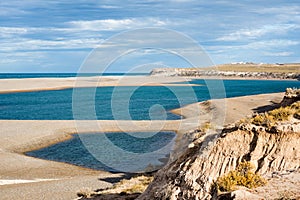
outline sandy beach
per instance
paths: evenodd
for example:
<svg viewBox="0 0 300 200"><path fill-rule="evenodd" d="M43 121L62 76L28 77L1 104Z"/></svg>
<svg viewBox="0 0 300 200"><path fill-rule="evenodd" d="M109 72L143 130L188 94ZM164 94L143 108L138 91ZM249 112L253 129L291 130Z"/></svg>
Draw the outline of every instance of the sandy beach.
<svg viewBox="0 0 300 200"><path fill-rule="evenodd" d="M177 114L183 115L185 119L179 120L157 121L114 121L110 120L84 121L77 122L73 120L0 120L1 129L0 130L1 139L0 144L0 157L1 161L0 168L0 195L2 199L76 199L76 192L84 188L96 189L108 187L113 183L109 179L114 178L122 177L124 174L113 174L108 172L92 170L79 167L68 164L43 160L25 156L24 152L44 147L70 138L75 133L107 132L122 131L139 131L162 130L175 131L180 139L181 134L189 130L195 129L216 116L223 116L219 119L220 125L231 123L244 117L266 106L270 105L281 100L283 93L278 93L274 94L266 94L217 100L211 100L209 104L205 103L196 103L171 111ZM49 90L56 89L78 87L110 86L119 85L161 85L184 81L188 79L179 77L173 78L149 77L141 79L140 77L131 77L124 79L113 77L106 77L99 82L97 77L83 78L79 82L74 78L25 79L0 80L0 93L23 91Z"/></svg>
<svg viewBox="0 0 300 200"><path fill-rule="evenodd" d="M23 92L35 91L48 90L58 90L77 87L94 87L117 86L150 86L165 85L167 86L173 83L182 82L191 80L191 78L185 77L169 77L147 76L108 76L100 77L97 76L93 77L81 77L59 78L37 78L15 79L0 79L0 93ZM174 84L174 86L187 85L185 84Z"/></svg>

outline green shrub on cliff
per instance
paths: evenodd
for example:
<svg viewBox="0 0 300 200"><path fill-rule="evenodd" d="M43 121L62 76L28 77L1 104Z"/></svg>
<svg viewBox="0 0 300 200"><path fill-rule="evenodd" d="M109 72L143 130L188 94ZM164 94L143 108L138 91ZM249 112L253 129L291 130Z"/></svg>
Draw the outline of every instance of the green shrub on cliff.
<svg viewBox="0 0 300 200"><path fill-rule="evenodd" d="M252 171L254 167L252 165L250 162L241 162L236 169L236 170L231 171L227 174L218 178L216 184L218 189L223 192L231 191L235 190L237 186L243 186L251 189L257 187L262 186L266 184L266 180L261 177L261 176L257 174Z"/></svg>

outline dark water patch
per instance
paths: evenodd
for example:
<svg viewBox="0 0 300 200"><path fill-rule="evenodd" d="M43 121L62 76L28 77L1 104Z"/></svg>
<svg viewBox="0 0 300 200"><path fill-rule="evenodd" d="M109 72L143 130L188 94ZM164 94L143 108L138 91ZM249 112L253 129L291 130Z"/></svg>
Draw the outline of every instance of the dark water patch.
<svg viewBox="0 0 300 200"><path fill-rule="evenodd" d="M230 98L231 97L236 97L250 95L254 95L268 93L272 93L283 92L288 88L300 88L300 81L290 80L223 80L223 82L226 94L226 97ZM216 83L221 81L219 80L209 79L205 80L201 79L195 79L187 83L194 84L202 84L212 86Z"/></svg>
<svg viewBox="0 0 300 200"><path fill-rule="evenodd" d="M139 138L141 137L134 137L142 134L138 133L131 133L132 135L125 133L110 134L106 134L106 136L113 144L126 151L136 153L147 153L155 151L162 148L168 144L174 136L175 135L170 132L162 132L158 134L154 134L152 137L152 132L148 133L151 137ZM144 135L147 134L147 133L143 133Z"/></svg>
<svg viewBox="0 0 300 200"><path fill-rule="evenodd" d="M47 160L69 163L75 165L87 168L116 172L121 171L106 165L99 158L112 155L112 149L107 146L100 153L104 155L94 155L89 150L97 148L102 145L103 136L107 137L115 146L127 152L134 152L133 156L138 154L143 155L146 153L152 153L151 159L146 159L148 163L143 163L143 165L157 165L157 163L164 164L159 161L165 159L167 154L171 152L171 148L168 149L168 152L163 155L159 153L154 152L166 146L174 141L175 136L175 132L160 132L156 133L146 132L136 132L130 133L131 135L121 132L117 132L115 133L107 133L75 134L71 139L52 145L48 147L26 153L26 155ZM131 163L125 163L124 158L116 155L110 158L111 163L110 164L118 169L122 169L123 165L138 165L135 161L135 157L129 158ZM137 167L138 171L143 169ZM133 137L138 136L140 137Z"/></svg>

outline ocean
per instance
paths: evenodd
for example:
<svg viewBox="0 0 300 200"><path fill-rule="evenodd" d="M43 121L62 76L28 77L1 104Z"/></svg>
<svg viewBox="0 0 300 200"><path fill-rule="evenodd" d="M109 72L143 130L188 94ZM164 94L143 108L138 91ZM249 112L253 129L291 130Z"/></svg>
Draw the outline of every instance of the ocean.
<svg viewBox="0 0 300 200"><path fill-rule="evenodd" d="M112 120L116 119L123 120L160 120L165 119L172 120L181 118L180 116L169 113L170 110L195 102L208 100L212 96L215 98L234 97L259 94L268 93L284 92L287 87L295 87L300 88L300 81L257 80L223 80L225 93L218 93L218 90L210 91L207 85L213 85L216 80L194 80L189 83L200 84L200 86L146 86L136 87L132 86L124 87L105 87L97 88L94 96L93 92L95 88L77 88L76 92L80 94L73 98L73 89L53 90L16 93L0 94L0 119L19 120L62 120L83 119L87 119ZM76 110L81 110L82 112L73 117L73 110L74 102L77 102L76 106ZM86 98L93 94L94 98ZM95 116L91 115L91 111L95 112Z"/></svg>

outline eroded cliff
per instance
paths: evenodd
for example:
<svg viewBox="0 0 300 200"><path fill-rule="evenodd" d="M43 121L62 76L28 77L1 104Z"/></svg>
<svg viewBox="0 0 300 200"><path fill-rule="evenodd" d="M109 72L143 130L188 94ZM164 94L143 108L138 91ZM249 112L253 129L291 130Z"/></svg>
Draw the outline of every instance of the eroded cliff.
<svg viewBox="0 0 300 200"><path fill-rule="evenodd" d="M288 90L283 102L277 107L284 106L270 113L257 114L251 118L240 121L224 129L221 133L199 134L199 132L192 133L199 135L178 158L157 172L153 181L142 195L137 199L218 199L217 194L213 186L217 178L236 168L241 161L250 161L255 167L255 171L265 176L271 176L275 173L286 172L297 172L300 167L300 121L298 117L300 108L299 94L300 90ZM262 120L257 122L257 116ZM282 108L290 111L284 112Z"/></svg>

